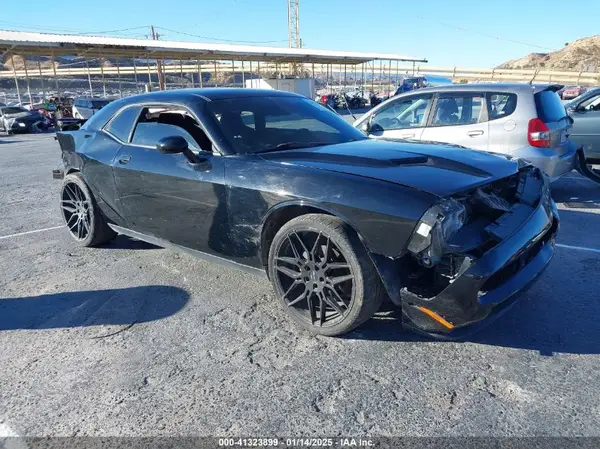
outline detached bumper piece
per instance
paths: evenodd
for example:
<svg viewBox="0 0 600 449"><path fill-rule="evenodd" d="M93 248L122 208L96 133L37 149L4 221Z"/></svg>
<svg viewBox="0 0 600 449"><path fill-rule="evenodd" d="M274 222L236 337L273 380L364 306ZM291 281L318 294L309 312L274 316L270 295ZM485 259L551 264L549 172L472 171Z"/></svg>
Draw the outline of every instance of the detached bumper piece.
<svg viewBox="0 0 600 449"><path fill-rule="evenodd" d="M559 226L558 212L550 196L548 180L536 169L526 168L512 181L514 190L509 196L511 205L507 211L496 214L494 219L479 217L474 218L453 240L450 253L446 255L433 274L422 268L414 268L401 291L404 325L413 330L443 339L460 339L478 329L513 303L543 272L553 257L556 234Z"/></svg>

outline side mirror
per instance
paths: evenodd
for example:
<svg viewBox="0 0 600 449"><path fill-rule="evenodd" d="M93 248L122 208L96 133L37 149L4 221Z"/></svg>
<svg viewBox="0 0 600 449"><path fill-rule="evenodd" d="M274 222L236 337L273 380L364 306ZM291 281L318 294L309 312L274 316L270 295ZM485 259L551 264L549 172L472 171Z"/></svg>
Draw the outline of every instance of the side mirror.
<svg viewBox="0 0 600 449"><path fill-rule="evenodd" d="M172 154L183 153L189 149L187 140L181 136L168 136L160 139L157 144L156 147L159 152L165 154Z"/></svg>
<svg viewBox="0 0 600 449"><path fill-rule="evenodd" d="M370 119L368 119L368 120L362 123L359 128L360 131L368 135L370 130Z"/></svg>
<svg viewBox="0 0 600 449"><path fill-rule="evenodd" d="M369 128L369 134L371 134L383 132L385 131L383 127L380 125L376 123L371 123Z"/></svg>

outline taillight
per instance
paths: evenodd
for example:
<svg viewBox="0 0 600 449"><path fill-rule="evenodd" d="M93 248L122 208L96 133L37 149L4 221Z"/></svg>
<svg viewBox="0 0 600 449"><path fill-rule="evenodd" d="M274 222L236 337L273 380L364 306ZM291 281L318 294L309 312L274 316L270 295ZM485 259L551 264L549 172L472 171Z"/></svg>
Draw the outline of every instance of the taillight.
<svg viewBox="0 0 600 449"><path fill-rule="evenodd" d="M528 128L528 141L531 146L538 147L550 147L550 131L546 124L538 118L534 118L529 121Z"/></svg>

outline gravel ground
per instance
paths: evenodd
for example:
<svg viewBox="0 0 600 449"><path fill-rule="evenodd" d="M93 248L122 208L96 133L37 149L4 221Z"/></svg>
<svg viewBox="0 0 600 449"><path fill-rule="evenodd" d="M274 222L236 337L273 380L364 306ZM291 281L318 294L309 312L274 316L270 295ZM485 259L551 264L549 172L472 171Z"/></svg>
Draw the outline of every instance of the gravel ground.
<svg viewBox="0 0 600 449"><path fill-rule="evenodd" d="M563 213L559 244L591 248L597 251L559 247L554 261L538 283L504 316L467 343L431 342L401 331L396 313L383 310L377 317L344 338L313 337L295 327L275 301L268 281L123 237L100 249L77 248L63 227L17 236L13 234L61 226L57 200L59 182L51 179L51 170L60 163L58 146L51 135L0 136L0 142L0 425L24 436L255 435L326 435L415 436L600 435L600 406L597 393L600 380L600 301L600 241L600 187L574 173L552 186ZM586 203L586 209L565 207L564 201Z"/></svg>

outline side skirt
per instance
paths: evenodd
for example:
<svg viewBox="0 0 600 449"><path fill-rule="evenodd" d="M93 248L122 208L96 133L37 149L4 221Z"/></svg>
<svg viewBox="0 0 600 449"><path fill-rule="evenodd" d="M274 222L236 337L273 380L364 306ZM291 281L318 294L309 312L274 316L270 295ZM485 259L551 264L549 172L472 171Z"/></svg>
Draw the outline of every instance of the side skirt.
<svg viewBox="0 0 600 449"><path fill-rule="evenodd" d="M158 246L189 254L200 259L210 262L219 264L226 267L240 270L247 273L263 277L267 277L266 273L264 270L229 260L224 258L174 244L165 240L148 235L112 224L108 224L115 232Z"/></svg>

